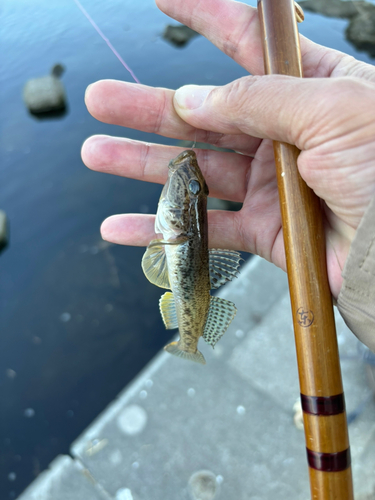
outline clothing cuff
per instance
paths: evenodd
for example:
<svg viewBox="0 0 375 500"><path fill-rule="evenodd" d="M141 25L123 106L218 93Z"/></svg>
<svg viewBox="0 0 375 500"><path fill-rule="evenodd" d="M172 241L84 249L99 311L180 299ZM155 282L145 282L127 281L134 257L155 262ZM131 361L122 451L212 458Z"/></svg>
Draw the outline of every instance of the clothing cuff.
<svg viewBox="0 0 375 500"><path fill-rule="evenodd" d="M352 332L368 347L375 352L375 195L371 201L358 227L347 258L342 275L343 277L343 284L337 300L337 307L345 322Z"/></svg>

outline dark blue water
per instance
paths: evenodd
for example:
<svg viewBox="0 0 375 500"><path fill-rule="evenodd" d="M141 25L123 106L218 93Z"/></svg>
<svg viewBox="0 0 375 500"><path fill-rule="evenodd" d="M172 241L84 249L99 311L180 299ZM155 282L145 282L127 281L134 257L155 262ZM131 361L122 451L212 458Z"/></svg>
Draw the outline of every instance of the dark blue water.
<svg viewBox="0 0 375 500"><path fill-rule="evenodd" d="M1 94L0 135L0 208L6 210L10 223L10 245L0 256L0 396L1 400L0 499L15 498L58 453L68 453L70 443L139 371L169 339L162 324L158 309L159 289L149 284L141 271L140 262L144 249L115 246L101 241L99 230L102 220L111 214L126 212L155 212L161 187L88 171L80 161L80 147L85 138L96 133L119 135L147 141L174 144L172 140L96 122L87 112L83 102L84 89L91 82L104 78L132 80L72 1L2 0L0 29L1 45L0 83ZM169 19L155 7L152 0L111 0L104 3L98 0L82 0L83 4L142 82L149 85L176 88L186 83L224 84L247 73L201 37L194 38L185 48L176 48L164 41L161 35ZM22 101L22 87L28 79L48 74L55 63L62 63L66 69L62 79L67 92L68 108L65 116L49 120L38 120L27 112ZM352 54L363 60L371 60L364 54L357 53L342 37L346 22L307 14L300 31L316 41Z"/></svg>

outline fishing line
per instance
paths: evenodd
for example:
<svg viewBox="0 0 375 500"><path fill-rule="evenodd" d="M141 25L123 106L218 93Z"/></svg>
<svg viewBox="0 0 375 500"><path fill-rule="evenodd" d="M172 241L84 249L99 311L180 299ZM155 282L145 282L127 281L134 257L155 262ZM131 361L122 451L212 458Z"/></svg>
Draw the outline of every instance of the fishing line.
<svg viewBox="0 0 375 500"><path fill-rule="evenodd" d="M77 6L85 16L100 36L106 43L114 54L125 68L130 74L136 83L140 83L140 82L130 67L126 63L119 54L113 46L109 40L103 33L78 0L74 0Z"/></svg>
<svg viewBox="0 0 375 500"><path fill-rule="evenodd" d="M195 133L193 145L192 144L191 149L194 149L196 146L197 133L197 129L195 129Z"/></svg>
<svg viewBox="0 0 375 500"><path fill-rule="evenodd" d="M80 0L73 0L77 6L81 11L99 35L106 43L110 49L117 58L125 68L130 74L136 83L140 83L140 82L133 71L126 63L121 56L114 47L109 40L100 29L79 1ZM196 147L197 139L197 129L195 129L195 133L194 140L193 144L191 148L192 149Z"/></svg>

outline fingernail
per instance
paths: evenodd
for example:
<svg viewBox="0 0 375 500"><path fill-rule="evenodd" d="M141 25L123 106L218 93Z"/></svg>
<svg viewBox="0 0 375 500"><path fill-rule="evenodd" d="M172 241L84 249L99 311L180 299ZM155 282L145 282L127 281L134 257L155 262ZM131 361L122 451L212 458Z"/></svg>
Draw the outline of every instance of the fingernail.
<svg viewBox="0 0 375 500"><path fill-rule="evenodd" d="M202 106L206 99L209 94L215 87L211 86L206 86L186 85L175 91L174 98L176 103L178 107L187 109L191 110L196 109Z"/></svg>

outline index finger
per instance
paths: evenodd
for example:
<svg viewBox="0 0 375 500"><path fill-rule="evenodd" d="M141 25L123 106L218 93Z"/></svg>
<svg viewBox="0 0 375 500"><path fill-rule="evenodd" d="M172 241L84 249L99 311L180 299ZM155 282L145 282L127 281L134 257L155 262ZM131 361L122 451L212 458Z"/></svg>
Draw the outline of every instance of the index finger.
<svg viewBox="0 0 375 500"><path fill-rule="evenodd" d="M101 80L90 85L86 90L85 99L88 110L93 117L103 122L135 129L177 139L189 140L211 144L217 147L228 148L248 154L253 154L259 144L258 140L241 134L228 136L208 130L197 129L186 122L177 114L173 105L173 99L175 91L169 89L149 87L145 85L109 80Z"/></svg>

